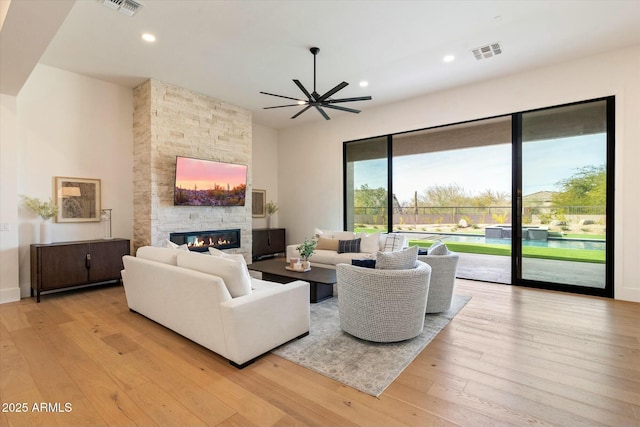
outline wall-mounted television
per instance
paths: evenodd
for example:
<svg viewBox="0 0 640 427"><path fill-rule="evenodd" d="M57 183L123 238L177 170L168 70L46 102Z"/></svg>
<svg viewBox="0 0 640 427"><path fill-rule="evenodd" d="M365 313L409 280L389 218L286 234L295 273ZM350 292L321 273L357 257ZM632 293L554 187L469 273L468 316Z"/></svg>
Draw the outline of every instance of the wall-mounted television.
<svg viewBox="0 0 640 427"><path fill-rule="evenodd" d="M210 160L176 156L176 167L174 193L174 205L179 206L244 206L246 197L247 165L227 163Z"/></svg>

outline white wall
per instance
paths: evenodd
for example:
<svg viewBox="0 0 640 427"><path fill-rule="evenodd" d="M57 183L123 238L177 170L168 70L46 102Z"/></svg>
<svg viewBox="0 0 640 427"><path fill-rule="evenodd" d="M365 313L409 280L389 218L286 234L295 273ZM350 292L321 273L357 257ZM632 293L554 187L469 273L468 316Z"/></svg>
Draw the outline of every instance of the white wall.
<svg viewBox="0 0 640 427"><path fill-rule="evenodd" d="M8 197L10 205L6 209L3 202L2 214L17 207L19 228L19 280L22 296L28 296L30 284L29 245L39 241L39 218L19 203L19 195L26 195L46 199L53 196L53 182L55 176L101 179L102 197L102 208L112 208L113 237L132 238L133 196L133 136L132 132L133 96L131 89L39 64L34 70L17 97L18 136L11 144L17 152L17 191ZM91 223L53 223L53 242L101 238L104 230L99 222ZM5 186L3 165L3 192Z"/></svg>
<svg viewBox="0 0 640 427"><path fill-rule="evenodd" d="M20 300L18 268L18 211L16 201L18 169L17 165L18 151L18 142L17 97L0 94L0 240L0 303Z"/></svg>
<svg viewBox="0 0 640 427"><path fill-rule="evenodd" d="M272 201L278 204L278 146L277 131L271 128L253 122L253 139L252 148L253 152L252 156L253 160L252 189L266 190L266 202ZM266 218L253 218L252 223L253 228L266 228ZM285 223L279 224L278 220L279 212L272 216L270 227L274 228L279 226L287 228Z"/></svg>
<svg viewBox="0 0 640 427"><path fill-rule="evenodd" d="M279 166L278 185L281 223L286 224L289 241L293 243L301 241L312 234L314 227L342 229L342 141L351 140L505 114L612 95L616 95L616 118L615 271L615 298L640 302L640 273L637 268L640 257L640 233L638 223L640 208L640 191L636 188L640 175L638 165L640 158L640 46L629 48L467 86L453 89L379 108L369 109L363 103L363 111L360 115L337 114L331 120L279 131Z"/></svg>

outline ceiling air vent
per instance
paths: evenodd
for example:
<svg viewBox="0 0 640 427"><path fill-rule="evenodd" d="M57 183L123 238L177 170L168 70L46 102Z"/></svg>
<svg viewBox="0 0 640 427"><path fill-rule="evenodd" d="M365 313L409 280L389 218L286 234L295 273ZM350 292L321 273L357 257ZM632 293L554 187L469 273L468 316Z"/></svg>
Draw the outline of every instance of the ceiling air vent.
<svg viewBox="0 0 640 427"><path fill-rule="evenodd" d="M502 48L498 42L487 45L473 49L472 50L474 55L477 60L487 59L502 53Z"/></svg>
<svg viewBox="0 0 640 427"><path fill-rule="evenodd" d="M112 9L118 10L120 12L128 16L133 16L137 12L139 8L143 6L142 3L135 0L103 0L103 5Z"/></svg>

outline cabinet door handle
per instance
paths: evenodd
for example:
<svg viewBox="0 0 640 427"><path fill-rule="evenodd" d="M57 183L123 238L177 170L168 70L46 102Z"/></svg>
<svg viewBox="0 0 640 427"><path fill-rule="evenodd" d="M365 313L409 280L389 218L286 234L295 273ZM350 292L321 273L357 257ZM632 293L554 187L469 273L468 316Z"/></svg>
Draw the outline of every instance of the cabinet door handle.
<svg viewBox="0 0 640 427"><path fill-rule="evenodd" d="M91 268L91 254L86 254L86 268Z"/></svg>

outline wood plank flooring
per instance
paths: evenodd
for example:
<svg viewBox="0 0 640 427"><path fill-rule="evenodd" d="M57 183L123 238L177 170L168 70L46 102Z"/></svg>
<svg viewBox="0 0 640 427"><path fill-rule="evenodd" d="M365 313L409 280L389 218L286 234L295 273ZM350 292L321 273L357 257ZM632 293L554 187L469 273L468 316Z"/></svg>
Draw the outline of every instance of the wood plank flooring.
<svg viewBox="0 0 640 427"><path fill-rule="evenodd" d="M379 398L371 397L271 354L240 371L230 366L226 360L149 320L128 310L122 286L101 287L43 296L40 305L31 298L0 306L0 425L77 426L459 426L640 426L640 304L592 297L469 281L457 280L457 293L473 296L470 302Z"/></svg>

